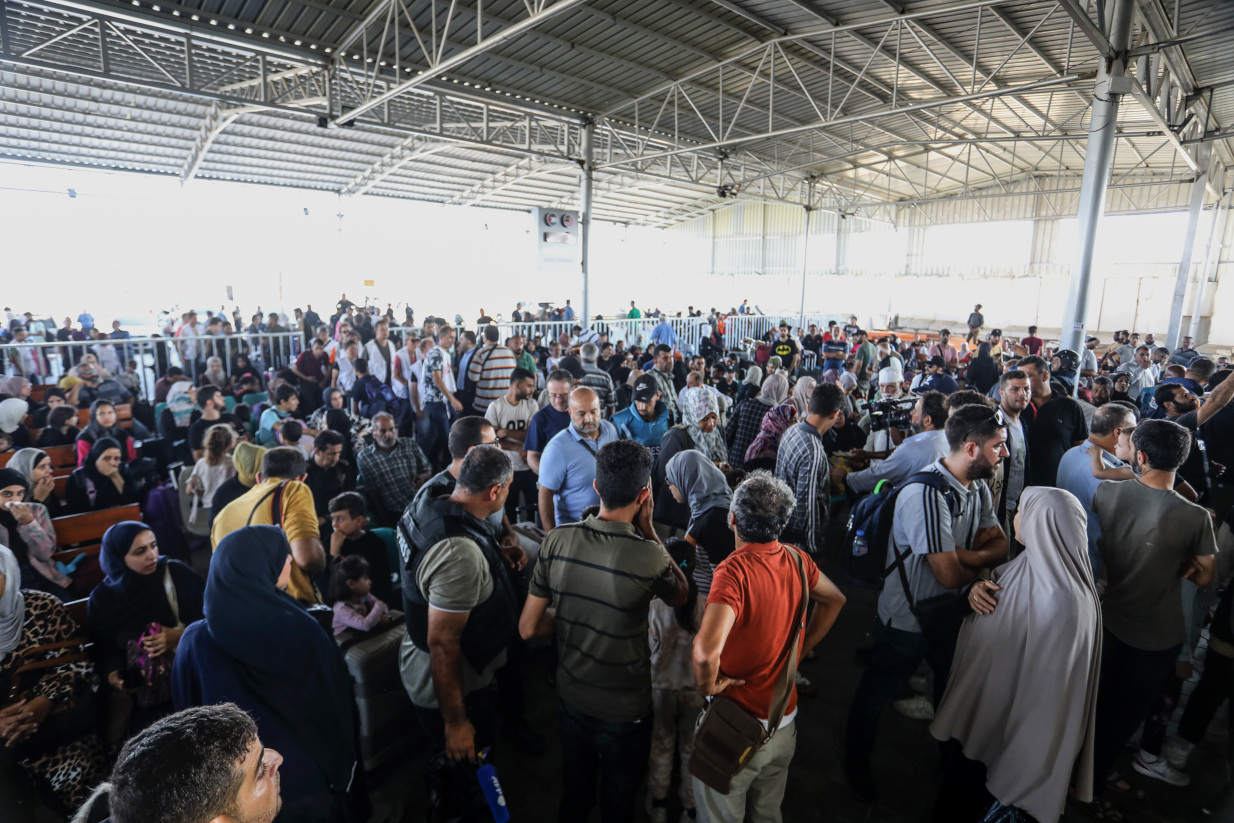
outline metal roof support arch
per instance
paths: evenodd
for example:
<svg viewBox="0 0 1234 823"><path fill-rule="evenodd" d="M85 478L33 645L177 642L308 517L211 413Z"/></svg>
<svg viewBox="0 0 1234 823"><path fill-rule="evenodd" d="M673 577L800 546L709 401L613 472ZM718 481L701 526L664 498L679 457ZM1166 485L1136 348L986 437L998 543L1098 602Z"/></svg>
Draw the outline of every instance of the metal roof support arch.
<svg viewBox="0 0 1234 823"><path fill-rule="evenodd" d="M1127 68L1126 53L1129 47L1134 8L1133 0L1113 0L1109 42L1113 44L1112 56L1100 60L1094 91L1078 215L1079 223L1077 250L1077 259L1072 269L1068 299L1061 325L1061 348L1082 352L1085 339L1096 233L1104 210L1116 132L1119 105L1122 95L1113 91L1115 81L1125 81Z"/></svg>
<svg viewBox="0 0 1234 823"><path fill-rule="evenodd" d="M1195 301L1188 334L1194 341L1198 339L1200 322L1203 310L1204 297L1209 276L1221 255L1226 228L1226 219L1228 215L1229 193L1223 191L1223 195L1213 209L1204 260L1199 271L1195 291ZM1224 186L1224 178L1219 181Z"/></svg>

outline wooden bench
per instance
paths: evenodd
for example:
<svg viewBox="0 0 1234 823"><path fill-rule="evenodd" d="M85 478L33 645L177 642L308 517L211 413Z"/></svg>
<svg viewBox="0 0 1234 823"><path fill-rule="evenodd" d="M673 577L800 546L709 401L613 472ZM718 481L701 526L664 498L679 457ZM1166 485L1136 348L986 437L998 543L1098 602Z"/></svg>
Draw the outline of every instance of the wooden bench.
<svg viewBox="0 0 1234 823"><path fill-rule="evenodd" d="M77 426L79 429L83 429L89 424L90 418L90 409L79 409L77 412Z"/></svg>
<svg viewBox="0 0 1234 823"><path fill-rule="evenodd" d="M83 630L86 628L88 617L88 598L81 599L64 603L65 607L79 628Z"/></svg>
<svg viewBox="0 0 1234 823"><path fill-rule="evenodd" d="M100 552L102 538L107 529L118 523L131 520L140 521L141 517L138 503L91 512L54 518L52 522L56 534L59 551L53 554L53 560L67 562L81 554L97 556Z"/></svg>
<svg viewBox="0 0 1234 823"><path fill-rule="evenodd" d="M28 399L31 402L39 404L43 404L45 400L47 390L53 386L47 385L33 385Z"/></svg>

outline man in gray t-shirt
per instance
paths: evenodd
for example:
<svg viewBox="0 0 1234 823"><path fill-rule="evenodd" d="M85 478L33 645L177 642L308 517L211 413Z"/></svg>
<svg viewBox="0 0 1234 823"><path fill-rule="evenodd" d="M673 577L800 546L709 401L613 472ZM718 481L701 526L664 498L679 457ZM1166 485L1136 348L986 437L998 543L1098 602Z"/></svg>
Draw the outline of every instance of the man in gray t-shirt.
<svg viewBox="0 0 1234 823"><path fill-rule="evenodd" d="M996 464L1007 456L1007 431L997 410L983 404L957 407L949 415L945 429L950 453L928 469L944 478L945 491L920 483L905 486L896 500L887 561L893 569L887 577L877 605L880 623L871 657L855 695L847 721L846 772L851 790L860 798L870 803L876 794L869 766L879 716L900 694L922 660L927 660L934 674L934 699L937 706L945 689L957 636L924 635L918 616L922 602L939 597L960 597L964 587L974 580L980 569L996 565L1007 556L1008 541L996 518L992 497L986 482L993 477Z"/></svg>
<svg viewBox="0 0 1234 823"><path fill-rule="evenodd" d="M1216 545L1210 516L1205 509L1187 501L1173 490L1177 470L1190 451L1191 433L1168 419L1140 421L1131 438L1140 472L1138 479L1104 483L1094 492L1092 505L1101 525L1101 549L1108 585L1101 604L1104 629L1101 678L1098 689L1093 774L1107 775L1124 744L1147 715L1171 675L1187 635L1181 589L1184 578L1201 587L1214 579ZM1158 776L1170 768L1153 757L1151 765L1143 762L1142 752L1135 769Z"/></svg>

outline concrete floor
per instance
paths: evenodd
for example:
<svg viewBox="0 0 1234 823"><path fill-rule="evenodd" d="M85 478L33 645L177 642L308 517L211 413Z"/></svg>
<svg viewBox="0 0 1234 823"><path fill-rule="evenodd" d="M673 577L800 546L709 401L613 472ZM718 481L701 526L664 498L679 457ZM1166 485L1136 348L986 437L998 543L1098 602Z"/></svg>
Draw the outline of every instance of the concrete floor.
<svg viewBox="0 0 1234 823"><path fill-rule="evenodd" d="M833 631L818 648L816 659L802 662L802 672L821 687L817 695L800 699L798 743L783 807L785 823L913 823L930 820L939 778L937 746L924 721L913 721L890 710L882 718L874 763L875 776L880 792L877 804L869 806L855 799L846 788L841 767L845 716L862 670L854 651L870 642L868 632L875 615L876 592L842 585L849 600ZM1194 753L1191 766L1192 786L1181 790L1139 776L1130 769L1129 755L1120 766L1131 782L1149 793L1143 801L1108 792L1130 822L1188 823L1192 821L1234 821L1234 805L1226 760L1225 713L1214 720L1209 739ZM530 721L545 733L547 752L534 758L514 752L507 739L495 752L494 760L514 821L553 821L560 793L560 749L556 741L555 695L547 679L551 656L541 653L532 655L525 673ZM377 776L375 822L398 821L420 823L426 819L422 757ZM1063 819L1067 823L1089 820L1087 816L1069 807ZM678 810L670 805L669 821L676 821ZM637 820L647 820L641 810Z"/></svg>

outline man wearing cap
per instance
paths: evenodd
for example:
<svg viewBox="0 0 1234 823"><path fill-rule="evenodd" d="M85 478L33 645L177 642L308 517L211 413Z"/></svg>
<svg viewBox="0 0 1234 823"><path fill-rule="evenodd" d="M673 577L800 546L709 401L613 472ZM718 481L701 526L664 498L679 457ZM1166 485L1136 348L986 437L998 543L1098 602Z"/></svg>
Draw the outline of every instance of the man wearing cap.
<svg viewBox="0 0 1234 823"><path fill-rule="evenodd" d="M984 318L981 312L982 308L982 304L976 304L974 310L968 317L967 324L969 328L969 332L967 336L967 341L971 343L975 343L979 340L981 328L984 324Z"/></svg>
<svg viewBox="0 0 1234 823"><path fill-rule="evenodd" d="M946 365L942 356L934 356L926 363L924 371L927 375L920 385L921 391L939 391L946 396L958 390L958 383L945 369Z"/></svg>
<svg viewBox="0 0 1234 823"><path fill-rule="evenodd" d="M611 422L602 420L600 400L593 390L584 387L573 390L569 399L570 426L553 437L544 450L539 463L540 490L538 510L544 530L549 532L559 524L581 521L583 509L601 502L595 486L596 456L600 448L619 439L618 432Z"/></svg>
<svg viewBox="0 0 1234 823"><path fill-rule="evenodd" d="M649 448L654 456L658 451L663 437L670 427L668 404L661 402L661 394L657 381L651 375L645 374L637 378L633 385L632 404L612 416L611 421L623 438L634 440Z"/></svg>

